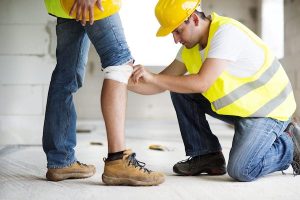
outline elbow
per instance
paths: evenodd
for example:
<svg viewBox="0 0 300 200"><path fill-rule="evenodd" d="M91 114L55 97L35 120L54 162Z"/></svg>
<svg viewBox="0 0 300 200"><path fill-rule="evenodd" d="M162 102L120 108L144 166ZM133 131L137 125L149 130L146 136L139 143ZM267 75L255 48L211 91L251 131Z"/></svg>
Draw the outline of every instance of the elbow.
<svg viewBox="0 0 300 200"><path fill-rule="evenodd" d="M211 84L212 83L208 83L208 81L206 79L202 78L198 75L194 76L197 78L192 82L192 86L193 85L191 89L192 91L192 93L203 93L205 92L210 88Z"/></svg>
<svg viewBox="0 0 300 200"><path fill-rule="evenodd" d="M196 85L196 87L193 87L192 92L193 93L202 93L206 92L209 88L210 87L205 84L200 84L202 85Z"/></svg>
<svg viewBox="0 0 300 200"><path fill-rule="evenodd" d="M200 94L201 93L204 93L205 92L211 87L211 83L204 81L200 84L199 90L201 90Z"/></svg>
<svg viewBox="0 0 300 200"><path fill-rule="evenodd" d="M148 91L140 92L140 94L145 95L153 95L165 92L167 90L163 90L162 89L158 90L154 90Z"/></svg>

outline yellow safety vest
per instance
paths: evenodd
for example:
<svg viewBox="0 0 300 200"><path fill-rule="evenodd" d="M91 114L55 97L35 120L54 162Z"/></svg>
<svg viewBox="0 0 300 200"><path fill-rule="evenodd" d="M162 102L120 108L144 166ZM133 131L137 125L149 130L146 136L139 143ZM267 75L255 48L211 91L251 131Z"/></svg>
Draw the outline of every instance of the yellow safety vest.
<svg viewBox="0 0 300 200"><path fill-rule="evenodd" d="M69 11L70 11L75 0L44 0L48 13L57 17L72 19L74 19L76 15L72 16L69 16ZM94 19L97 20L102 19L111 15L114 14L120 10L121 4L121 0L102 0L102 5L104 9L104 11L100 11L95 5L94 14ZM89 20L89 16L87 14L86 18L87 16L87 21Z"/></svg>
<svg viewBox="0 0 300 200"><path fill-rule="evenodd" d="M211 102L211 107L216 113L224 115L231 115L245 117L268 117L284 121L288 120L294 112L296 108L294 96L290 82L282 66L267 46L262 40L246 27L237 21L230 18L219 16L215 13L212 13L212 21L210 27L208 41L204 54L204 59L206 58L210 49L211 40L220 26L226 24L232 24L249 36L255 44L263 50L264 54L264 62L257 73L249 77L242 78L234 76L225 71L221 74L208 90L202 94ZM190 49L184 47L182 53L182 58L187 70L191 74L197 74L201 68L202 62L199 50L199 44Z"/></svg>

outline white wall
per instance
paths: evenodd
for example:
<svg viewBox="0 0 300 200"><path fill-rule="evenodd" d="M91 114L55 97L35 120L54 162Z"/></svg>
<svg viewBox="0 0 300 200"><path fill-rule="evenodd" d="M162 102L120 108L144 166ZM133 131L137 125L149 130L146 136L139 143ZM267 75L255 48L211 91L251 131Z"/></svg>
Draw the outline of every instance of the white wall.
<svg viewBox="0 0 300 200"><path fill-rule="evenodd" d="M285 54L284 58L281 60L291 80L295 95L297 103L297 109L295 114L299 122L300 112L300 69L299 71L300 63L300 25L300 0L285 0L285 5L284 12L285 18L284 22L285 28L285 51L284 49Z"/></svg>
<svg viewBox="0 0 300 200"><path fill-rule="evenodd" d="M0 143L15 143L40 142L43 117L45 110L46 95L51 73L56 61L50 56L49 51L50 38L47 24L54 19L48 16L44 8L43 1L31 0L26 0L22 1L16 0L1 0L0 3L0 93Z"/></svg>
<svg viewBox="0 0 300 200"><path fill-rule="evenodd" d="M208 14L211 12L215 12L219 14L220 15L231 17L239 21L244 24L248 27L255 32L257 31L257 18L258 0L225 0L227 1L221 0L203 0L201 4L205 13Z"/></svg>
<svg viewBox="0 0 300 200"><path fill-rule="evenodd" d="M261 23L260 32L260 36L273 51L278 59L280 59L284 57L284 1L282 0L261 0L259 1L261 6L260 13L261 17L259 19L260 25Z"/></svg>

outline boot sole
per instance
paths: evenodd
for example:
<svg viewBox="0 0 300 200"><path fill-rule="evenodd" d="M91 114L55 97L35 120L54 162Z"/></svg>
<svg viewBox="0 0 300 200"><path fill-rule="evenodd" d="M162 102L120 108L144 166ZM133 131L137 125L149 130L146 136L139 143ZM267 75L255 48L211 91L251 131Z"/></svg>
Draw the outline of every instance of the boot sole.
<svg viewBox="0 0 300 200"><path fill-rule="evenodd" d="M95 173L96 172L84 173L72 173L64 174L60 174L48 173L47 171L46 177L48 181L53 181L55 182L64 180L69 179L79 179L88 178L94 175Z"/></svg>
<svg viewBox="0 0 300 200"><path fill-rule="evenodd" d="M144 181L140 181L132 179L126 178L122 178L110 177L103 174L102 175L102 180L105 184L110 185L121 185L138 186L153 186L158 185L164 182L164 178L159 179L161 180L155 181L149 181L151 182Z"/></svg>
<svg viewBox="0 0 300 200"><path fill-rule="evenodd" d="M226 169L224 168L218 168L204 169L200 171L198 171L194 173L187 173L180 171L175 168L173 168L173 172L179 174L179 175L190 176L196 176L201 174L205 174L213 176L217 176L226 174Z"/></svg>

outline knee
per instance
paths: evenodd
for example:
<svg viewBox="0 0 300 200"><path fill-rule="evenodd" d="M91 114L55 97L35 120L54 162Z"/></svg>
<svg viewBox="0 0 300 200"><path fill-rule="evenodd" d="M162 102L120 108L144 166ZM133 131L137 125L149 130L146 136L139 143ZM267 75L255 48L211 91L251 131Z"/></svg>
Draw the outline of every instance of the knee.
<svg viewBox="0 0 300 200"><path fill-rule="evenodd" d="M81 86L82 88L83 76L84 75L79 74L75 74L67 72L64 71L66 70L57 69L56 68L52 74L50 86L51 89L56 89L70 93L75 93Z"/></svg>
<svg viewBox="0 0 300 200"><path fill-rule="evenodd" d="M255 178L254 176L253 178L249 172L249 168L248 170L247 165L240 164L236 162L233 162L229 160L227 168L228 175L232 178L238 181L243 182L250 182L256 179Z"/></svg>

